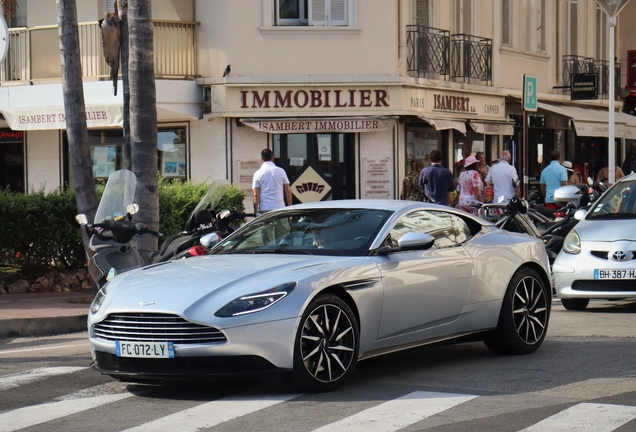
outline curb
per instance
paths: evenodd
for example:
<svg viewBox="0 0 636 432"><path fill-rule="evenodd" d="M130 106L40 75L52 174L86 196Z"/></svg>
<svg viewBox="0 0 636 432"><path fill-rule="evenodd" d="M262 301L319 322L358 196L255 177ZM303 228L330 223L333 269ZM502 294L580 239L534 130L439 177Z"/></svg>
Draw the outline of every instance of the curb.
<svg viewBox="0 0 636 432"><path fill-rule="evenodd" d="M0 338L34 336L47 336L87 331L87 314L77 315L57 317L27 318L0 319Z"/></svg>

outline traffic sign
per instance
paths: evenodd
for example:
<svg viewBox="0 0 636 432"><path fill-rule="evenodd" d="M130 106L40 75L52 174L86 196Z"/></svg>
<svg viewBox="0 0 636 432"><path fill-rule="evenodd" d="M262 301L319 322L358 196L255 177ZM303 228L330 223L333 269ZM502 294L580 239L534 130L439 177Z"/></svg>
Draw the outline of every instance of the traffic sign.
<svg viewBox="0 0 636 432"><path fill-rule="evenodd" d="M527 111L536 112L537 110L537 78L534 76L528 74L524 74L523 95L523 99L522 103L523 107L523 110Z"/></svg>

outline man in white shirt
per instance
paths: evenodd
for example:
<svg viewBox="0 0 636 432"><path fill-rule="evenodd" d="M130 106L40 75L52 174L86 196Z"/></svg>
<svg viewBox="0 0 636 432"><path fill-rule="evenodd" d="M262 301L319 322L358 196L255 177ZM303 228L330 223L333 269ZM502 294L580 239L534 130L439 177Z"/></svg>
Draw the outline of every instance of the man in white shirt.
<svg viewBox="0 0 636 432"><path fill-rule="evenodd" d="M287 206L292 204L292 196L288 178L284 170L274 164L274 157L271 149L264 149L261 153L261 159L262 165L260 169L256 171L253 177L253 197L254 213L259 214L285 207L284 196L287 202Z"/></svg>
<svg viewBox="0 0 636 432"><path fill-rule="evenodd" d="M493 203L508 203L513 197L516 192L518 196L520 192L518 184L513 187L513 181L518 180L518 175L516 169L510 164L511 154L507 151L502 151L500 155L500 161L491 167L486 178L486 183L492 182L494 186L494 190ZM503 201L499 200L503 197Z"/></svg>

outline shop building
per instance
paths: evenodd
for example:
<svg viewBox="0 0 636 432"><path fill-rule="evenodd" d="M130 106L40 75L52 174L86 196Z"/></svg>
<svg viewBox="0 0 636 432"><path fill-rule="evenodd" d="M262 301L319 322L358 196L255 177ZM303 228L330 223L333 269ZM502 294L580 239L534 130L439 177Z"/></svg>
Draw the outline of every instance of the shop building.
<svg viewBox="0 0 636 432"><path fill-rule="evenodd" d="M158 126L159 171L165 176L182 180L209 181L225 178L247 191L246 205L250 209L251 177L259 166L260 151L267 146L275 151L276 163L288 171L295 202L350 198L397 198L411 159L426 158L432 149L442 150L445 165L454 170L455 163L481 150L489 162L497 158L501 150L511 150L518 166L525 156L532 162L528 181L546 165L544 156L554 147L574 162L602 156L601 144L609 93L595 101L572 101L565 87L578 57L598 59L601 72L610 66L602 49L604 29L594 0L514 2L510 0L372 0L284 1L276 0L153 0ZM0 164L2 186L17 184L24 190L51 190L73 182L64 129L55 4L44 0L18 1L22 8L9 31L12 53L0 66L0 137ZM111 171L121 168L121 96L113 96L95 22L112 6L113 0L78 1L89 140L96 178L103 180ZM540 109L530 117L529 154L522 154L520 143L521 95L524 72L537 76ZM632 118L617 116L618 156L634 132ZM636 13L628 6L619 17L616 52L622 65L625 45L621 41L621 23ZM232 65L230 75L222 76L228 65ZM559 28L566 19L567 30Z"/></svg>

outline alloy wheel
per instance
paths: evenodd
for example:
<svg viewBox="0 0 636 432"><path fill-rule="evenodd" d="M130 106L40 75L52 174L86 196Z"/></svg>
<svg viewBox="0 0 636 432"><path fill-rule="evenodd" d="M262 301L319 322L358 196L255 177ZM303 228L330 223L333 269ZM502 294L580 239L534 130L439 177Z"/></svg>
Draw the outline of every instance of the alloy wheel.
<svg viewBox="0 0 636 432"><path fill-rule="evenodd" d="M350 368L356 352L356 336L352 322L346 311L337 305L330 303L326 303L315 308L304 321L300 337L300 352L302 361L307 372L316 380L325 383L331 383L343 377Z"/></svg>
<svg viewBox="0 0 636 432"><path fill-rule="evenodd" d="M548 307L546 295L541 283L533 276L527 275L521 279L515 288L512 307L513 321L517 333L520 339L526 344L533 345L542 340L542 337L546 329L548 321Z"/></svg>

